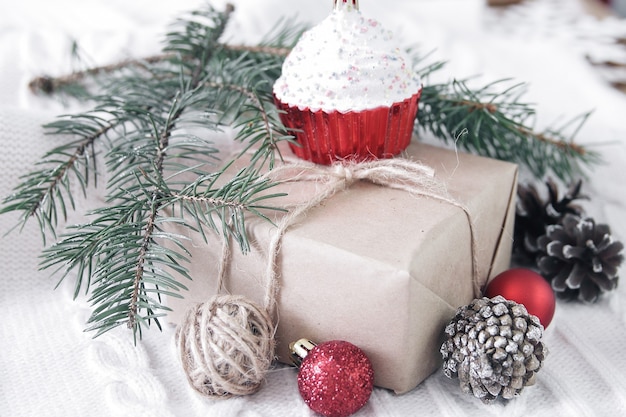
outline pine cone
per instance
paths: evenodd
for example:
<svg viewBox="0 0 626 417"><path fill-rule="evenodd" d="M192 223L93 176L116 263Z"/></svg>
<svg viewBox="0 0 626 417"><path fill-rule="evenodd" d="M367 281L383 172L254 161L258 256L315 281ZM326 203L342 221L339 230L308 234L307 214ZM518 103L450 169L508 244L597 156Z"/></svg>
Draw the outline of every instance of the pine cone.
<svg viewBox="0 0 626 417"><path fill-rule="evenodd" d="M583 211L582 207L572 203L576 200L588 198L580 194L582 180L572 184L563 198L559 199L557 184L549 177L546 182L548 193L548 200L544 201L537 189L532 184L525 186L520 184L517 191L518 197L516 207L516 214L513 251L527 261L534 261L539 251L537 239L544 234L547 226L558 223L567 214L582 215Z"/></svg>
<svg viewBox="0 0 626 417"><path fill-rule="evenodd" d="M458 309L456 315L445 329L447 339L442 345L440 350L444 360L443 369L445 375L450 378L458 377L463 392L472 394L486 403L491 403L499 397L511 399L519 394L525 386L535 384L535 374L541 367L544 359L548 352L542 341L543 329L537 317L529 314L524 306L513 301L507 300L500 295L490 299L486 297L475 300L467 306Z"/></svg>
<svg viewBox="0 0 626 417"><path fill-rule="evenodd" d="M552 287L559 297L572 299L577 298L586 302L595 302L602 293L615 289L618 283L618 269L623 260L622 250L624 246L621 242L613 240L609 226L604 224L596 224L592 218L583 218L573 215L568 215L563 218L561 224L549 226L545 235L539 238L538 243L542 254L538 259L537 264L543 276L551 282Z"/></svg>

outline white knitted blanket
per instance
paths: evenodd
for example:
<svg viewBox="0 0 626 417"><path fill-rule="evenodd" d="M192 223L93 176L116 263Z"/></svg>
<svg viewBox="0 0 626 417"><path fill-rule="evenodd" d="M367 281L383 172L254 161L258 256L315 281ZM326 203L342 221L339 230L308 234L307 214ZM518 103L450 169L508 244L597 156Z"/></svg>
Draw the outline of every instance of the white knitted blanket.
<svg viewBox="0 0 626 417"><path fill-rule="evenodd" d="M149 331L136 347L129 331L120 328L96 339L82 331L90 309L84 297L72 301L71 281L54 290L56 281L38 270L38 254L43 246L34 221L20 232L16 230L0 239L0 415L9 417L28 416L72 417L95 416L229 416L236 417L313 416L298 394L295 369L279 366L272 370L260 392L250 397L218 401L203 400L190 389L175 356L172 328ZM596 144L607 162L593 171L583 190L593 198L586 210L599 221L610 224L616 238L626 242L626 176L622 167L626 158L626 95L610 87L607 81L620 74L599 71L588 64L584 56L626 62L626 48L617 46L610 40L619 35L626 37L626 22L612 18L601 23L584 14L576 0L536 0L505 10L488 9L483 0L399 0L392 2L361 0L361 9L390 27L407 44L415 44L450 63L437 75L440 79L478 76L481 83L508 77L529 82L528 100L537 104L539 128L591 110L596 110L578 136L581 143ZM196 0L169 2L111 0L1 1L0 12L0 196L7 196L19 180L56 140L44 135L40 124L54 120L54 116L74 110L56 101L32 96L26 86L31 77L43 74L59 75L71 71L70 46L75 38L93 64L105 64L133 56L156 54L167 24L181 11L193 9L203 2ZM551 352L534 385L511 403L487 406L461 393L457 384L437 372L412 391L400 397L378 387L358 416L550 416L626 416L626 291L623 286L594 305L558 302L556 315L544 338ZM331 8L332 1L232 0L237 9L227 33L235 41L256 42L282 15L314 23L324 18ZM18 221L15 215L0 216L0 234L7 232ZM96 204L101 197L97 192L84 201L78 201L79 210Z"/></svg>

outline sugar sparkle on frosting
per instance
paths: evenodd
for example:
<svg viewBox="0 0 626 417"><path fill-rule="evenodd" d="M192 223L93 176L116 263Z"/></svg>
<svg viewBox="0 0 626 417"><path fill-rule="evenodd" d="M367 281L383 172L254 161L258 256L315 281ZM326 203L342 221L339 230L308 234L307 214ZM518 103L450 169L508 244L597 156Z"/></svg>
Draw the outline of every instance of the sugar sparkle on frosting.
<svg viewBox="0 0 626 417"><path fill-rule="evenodd" d="M417 93L421 86L419 77L412 69L409 58L394 42L392 31L385 30L378 21L365 17L360 11L350 7L338 7L324 20L304 34L284 62L281 76L274 85L274 95L283 102L303 109L346 112L357 111L391 105L404 100Z"/></svg>

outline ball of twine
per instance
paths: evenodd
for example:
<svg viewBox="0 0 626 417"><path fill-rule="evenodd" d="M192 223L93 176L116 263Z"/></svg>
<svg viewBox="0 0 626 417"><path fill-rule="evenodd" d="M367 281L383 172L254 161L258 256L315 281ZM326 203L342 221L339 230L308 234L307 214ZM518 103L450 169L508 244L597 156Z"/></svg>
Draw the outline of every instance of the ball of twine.
<svg viewBox="0 0 626 417"><path fill-rule="evenodd" d="M206 302L190 307L176 334L181 362L189 382L194 389L206 396L217 398L226 398L237 395L249 395L258 390L273 360L275 344L274 337L274 328L268 312L242 296L218 295Z"/></svg>

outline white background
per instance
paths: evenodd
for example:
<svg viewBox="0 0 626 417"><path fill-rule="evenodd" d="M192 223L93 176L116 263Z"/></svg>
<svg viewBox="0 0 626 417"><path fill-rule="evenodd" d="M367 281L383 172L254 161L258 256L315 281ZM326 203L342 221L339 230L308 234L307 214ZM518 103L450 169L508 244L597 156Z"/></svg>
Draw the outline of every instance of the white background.
<svg viewBox="0 0 626 417"><path fill-rule="evenodd" d="M37 270L38 255L42 246L35 223L0 240L0 416L240 416L312 416L298 395L295 370L280 366L270 373L263 388L255 396L214 402L200 398L188 387L175 357L172 328L150 331L136 348L129 333L121 328L94 340L82 330L90 308L83 298L73 302L69 284L54 290L56 280ZM623 166L626 159L626 95L608 86L607 79L613 75L591 67L583 57L626 61L626 48L617 48L610 39L626 35L626 22L611 19L599 22L583 13L575 0L532 0L507 11L488 9L481 0L384 1L361 0L361 10L393 30L404 45L418 45L422 51L433 51L433 57L450 61L430 82L454 78L477 77L477 85L508 77L529 83L527 100L537 104L539 129L593 109L593 116L579 134L579 142L598 146L606 161L593 171L583 190L593 198L586 208L598 221L609 223L616 238L626 241L626 201ZM71 71L70 46L74 38L95 65L157 53L167 25L180 11L193 9L203 2L188 0L169 2L110 0L0 1L0 195L4 196L54 142L43 135L40 125L69 110L56 101L33 96L27 89L28 80L39 74L61 75ZM607 416L626 415L626 327L625 294L623 286L593 306L559 302L555 318L544 338L551 352L536 384L511 403L485 406L473 398L461 394L456 383L436 373L410 393L399 396L378 388L359 416L457 416L462 415ZM327 16L332 1L239 0L226 38L232 41L255 43L282 15L313 24ZM0 233L6 232L17 220L15 215L0 216ZM78 205L84 208L98 203L97 193ZM225 2L213 1L218 8Z"/></svg>

